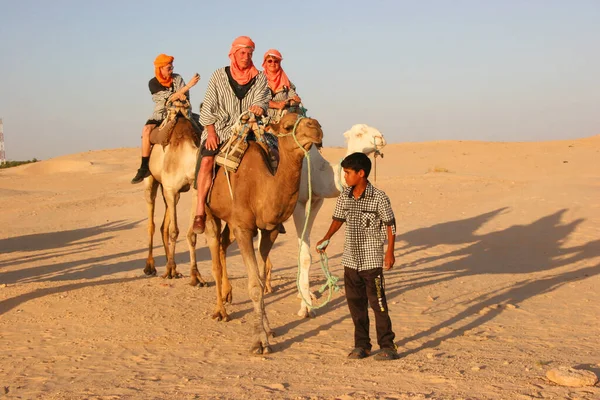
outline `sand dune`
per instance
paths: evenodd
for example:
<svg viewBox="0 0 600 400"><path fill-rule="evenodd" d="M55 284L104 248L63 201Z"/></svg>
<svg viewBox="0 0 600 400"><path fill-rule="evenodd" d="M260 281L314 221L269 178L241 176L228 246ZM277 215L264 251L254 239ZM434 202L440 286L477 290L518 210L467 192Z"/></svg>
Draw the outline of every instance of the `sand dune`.
<svg viewBox="0 0 600 400"><path fill-rule="evenodd" d="M352 346L352 325L343 296L338 295L313 319L298 320L295 283L297 246L292 221L286 222L288 234L280 236L273 251L275 293L267 298L267 312L278 336L273 341L275 354L256 358L247 354L252 313L244 267L237 247L231 247L229 267L234 289L234 304L228 307L233 319L229 324L211 320L215 287L191 288L187 279L146 278L142 273L146 251L146 212L142 185L129 185L139 160L139 149L114 149L70 155L0 171L0 397L34 399L138 399L251 398L328 399L382 398L397 399L463 399L600 398L600 387L566 388L545 379L546 370L564 365L600 371L600 136L582 139L546 142L500 143L455 141L389 144L377 162L377 175L371 179L390 196L399 223L396 248L397 266L387 274L388 299L401 360L381 364L373 360L351 361L344 358ZM191 198L184 194L180 203L180 236L177 249L178 270L189 277L189 258L184 238ZM327 199L313 230L313 244L327 230L334 203ZM341 277L340 260L343 238L340 232L328 249L333 273ZM201 238L197 251L200 271L212 285L209 254ZM344 154L344 148L325 148L324 157L336 163ZM310 276L314 291L324 281L317 263ZM160 275L164 270L164 252L160 244L155 250Z"/></svg>

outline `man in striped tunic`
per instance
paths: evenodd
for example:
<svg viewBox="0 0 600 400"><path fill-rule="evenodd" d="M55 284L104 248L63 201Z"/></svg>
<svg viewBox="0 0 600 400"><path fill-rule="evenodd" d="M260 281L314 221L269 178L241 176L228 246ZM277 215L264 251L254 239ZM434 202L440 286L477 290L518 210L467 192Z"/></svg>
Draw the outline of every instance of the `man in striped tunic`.
<svg viewBox="0 0 600 400"><path fill-rule="evenodd" d="M264 73L258 71L253 64L252 59L255 43L248 37L242 36L234 39L229 53L230 65L219 69L214 72L210 79L200 113L200 122L205 128L202 138L201 154L202 158L197 178L198 195L196 214L193 226L194 232L199 234L204 232L206 216L205 205L208 192L212 183L214 158L218 152L221 144L225 143L232 135L232 127L238 120L241 114L247 110L258 116L263 115L267 109L271 98L267 80Z"/></svg>

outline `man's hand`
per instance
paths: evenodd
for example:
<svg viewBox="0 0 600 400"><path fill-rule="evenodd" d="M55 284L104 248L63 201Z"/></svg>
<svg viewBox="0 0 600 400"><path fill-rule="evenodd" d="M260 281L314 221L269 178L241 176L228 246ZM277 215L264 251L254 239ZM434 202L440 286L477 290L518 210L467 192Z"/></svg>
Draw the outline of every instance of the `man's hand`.
<svg viewBox="0 0 600 400"><path fill-rule="evenodd" d="M392 251L387 251L385 255L384 264L384 270L387 270L385 271L392 269L395 263L395 259L394 252Z"/></svg>
<svg viewBox="0 0 600 400"><path fill-rule="evenodd" d="M177 93L173 93L169 98L168 101L171 102L178 100L181 101L185 101L186 99L186 95L180 92L175 92Z"/></svg>
<svg viewBox="0 0 600 400"><path fill-rule="evenodd" d="M219 139L214 129L214 126L211 125L210 128L208 126L207 129L208 135L204 147L209 150L216 150L218 146L219 142Z"/></svg>
<svg viewBox="0 0 600 400"><path fill-rule="evenodd" d="M252 106L250 106L248 110L257 116L261 116L263 113L264 112L262 108L258 106L254 105Z"/></svg>
<svg viewBox="0 0 600 400"><path fill-rule="evenodd" d="M297 95L296 95L291 99L289 100L291 104L292 102L295 103L299 103L297 104L301 103L301 98Z"/></svg>
<svg viewBox="0 0 600 400"><path fill-rule="evenodd" d="M200 79L200 76L197 72L191 79L187 85L190 89L197 84Z"/></svg>

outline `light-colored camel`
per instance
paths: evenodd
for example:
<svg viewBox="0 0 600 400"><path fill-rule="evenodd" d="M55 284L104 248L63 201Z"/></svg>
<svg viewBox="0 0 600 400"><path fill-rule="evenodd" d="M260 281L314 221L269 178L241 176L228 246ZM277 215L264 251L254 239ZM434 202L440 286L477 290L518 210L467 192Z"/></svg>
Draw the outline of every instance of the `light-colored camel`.
<svg viewBox="0 0 600 400"><path fill-rule="evenodd" d="M299 198L293 213L293 217L300 248L300 262L301 270L299 278L300 294L300 308L297 314L301 317L311 317L315 315L311 308L314 297L310 290L309 273L312 262L310 247L310 234L317 215L326 198L335 198L346 185L340 165L341 161L334 165L330 164L321 154L317 147L313 146L309 152L311 160L311 187L312 191L310 213L307 219L309 195L308 174L307 160L303 161ZM383 134L375 128L364 124L355 124L344 135L347 146L346 156L356 152L361 152L367 155L380 152L386 144ZM267 259L265 293L272 293L271 281L272 263ZM305 223L306 231L304 239L301 238ZM231 294L228 290L228 300L231 301Z"/></svg>
<svg viewBox="0 0 600 400"><path fill-rule="evenodd" d="M161 228L162 238L167 260L166 271L162 278L178 278L182 276L176 271L175 254L175 247L179 232L177 221L177 205L181 193L193 190L192 197L197 198L193 186L198 148L198 141L195 130L191 122L183 116L179 116L174 126L169 144L164 147L158 143L154 145L151 154L149 164L151 175L145 179L145 194L148 212L148 255L144 272L148 275L156 275L155 261L153 255L153 238L155 230L154 217L155 202L158 188L162 188L162 193L165 204L165 212ZM196 207L192 207L187 237L190 259L192 285L206 286L207 284L197 269L195 248L196 244L196 236L191 229Z"/></svg>
<svg viewBox="0 0 600 400"><path fill-rule="evenodd" d="M279 123L270 125L270 130L278 136L280 159L276 174L272 174L266 164L264 151L256 143L251 142L237 171L229 174L231 180L232 196L224 173L222 169L217 172L209 199L205 232L212 257L212 270L215 281L217 298L213 318L220 320L230 320L223 303L231 298L231 286L228 282L225 261L226 248L231 242L231 231L235 237L248 272L249 295L253 303L256 318L252 326L251 352L260 354L272 352L267 338L272 332L269 326L263 298L265 283L267 257L278 234L278 225L290 217L298 199L304 149L309 150L313 143L320 143L322 139L322 131L318 121L289 113L284 116ZM258 246L260 258L258 263L253 245L253 237L258 229L261 233L261 238ZM227 228L221 232L222 222L226 222Z"/></svg>
<svg viewBox="0 0 600 400"><path fill-rule="evenodd" d="M311 165L311 183L312 193L310 207L310 214L307 222L308 200L308 171L306 159L303 163L299 197L293 213L293 217L300 248L300 263L301 269L299 286L302 293L298 295L301 299L300 309L297 314L301 317L314 316L314 312L309 308L312 304L313 296L310 290L309 277L309 272L312 261L310 245L310 234L316 217L325 199L337 197L345 185L345 181L339 163L332 165L323 157L317 148L313 147L310 151ZM369 155L380 151L386 144L383 134L377 129L364 124L357 124L343 134L347 145L346 156L356 152L361 152ZM272 292L270 278L272 266L268 261L267 268L267 281L266 292ZM304 239L301 238L305 222L307 225ZM305 304L304 298L310 304Z"/></svg>

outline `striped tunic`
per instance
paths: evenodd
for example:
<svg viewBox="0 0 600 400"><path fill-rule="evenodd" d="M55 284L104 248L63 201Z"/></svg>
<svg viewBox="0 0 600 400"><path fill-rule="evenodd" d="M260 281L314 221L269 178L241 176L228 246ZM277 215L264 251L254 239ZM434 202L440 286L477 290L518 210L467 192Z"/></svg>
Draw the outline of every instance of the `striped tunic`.
<svg viewBox="0 0 600 400"><path fill-rule="evenodd" d="M151 79L149 83L149 87L155 106L153 113L149 120L162 121L167 116L166 102L171 95L186 85L182 77L178 74L172 74L173 82L170 88L167 88L161 85L156 82L153 84L152 80L156 80L156 78ZM156 84L160 85L161 91L155 88ZM189 92L185 94L189 97Z"/></svg>
<svg viewBox="0 0 600 400"><path fill-rule="evenodd" d="M294 84L290 82L290 88L285 89L278 92L274 94L270 91L272 98L269 100L276 102L285 101L294 97L297 95L296 88ZM272 119L272 121L277 123L281 117L282 110L271 108L269 108L267 112L268 116Z"/></svg>
<svg viewBox="0 0 600 400"><path fill-rule="evenodd" d="M271 97L266 77L263 72L259 72L254 83L242 100L238 99L229 82L225 67L215 71L210 78L205 96L200 112L200 122L202 126L213 125L221 143L223 143L231 137L232 133L231 128L237 122L240 115L250 107L254 105L261 107L264 111L268 109L268 103ZM208 134L205 128L202 137L202 143L206 140Z"/></svg>

